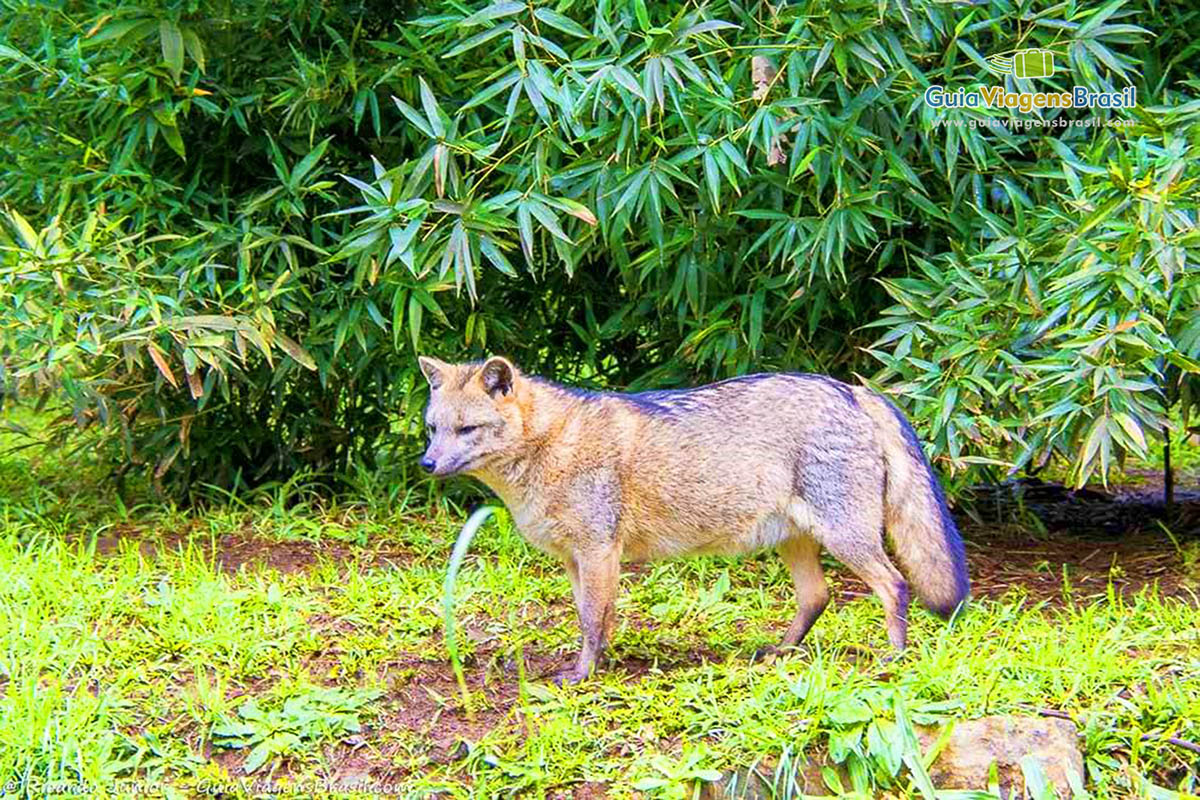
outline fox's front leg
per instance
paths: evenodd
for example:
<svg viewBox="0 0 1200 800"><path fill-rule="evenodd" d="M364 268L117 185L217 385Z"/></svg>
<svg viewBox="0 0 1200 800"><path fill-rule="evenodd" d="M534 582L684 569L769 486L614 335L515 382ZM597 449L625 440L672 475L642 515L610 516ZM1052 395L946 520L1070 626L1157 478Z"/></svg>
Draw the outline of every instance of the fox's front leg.
<svg viewBox="0 0 1200 800"><path fill-rule="evenodd" d="M610 637L615 621L615 603L619 578L620 549L615 541L604 546L588 547L563 558L571 582L582 633L582 646L575 666L557 675L558 683L577 683L587 678L593 670Z"/></svg>

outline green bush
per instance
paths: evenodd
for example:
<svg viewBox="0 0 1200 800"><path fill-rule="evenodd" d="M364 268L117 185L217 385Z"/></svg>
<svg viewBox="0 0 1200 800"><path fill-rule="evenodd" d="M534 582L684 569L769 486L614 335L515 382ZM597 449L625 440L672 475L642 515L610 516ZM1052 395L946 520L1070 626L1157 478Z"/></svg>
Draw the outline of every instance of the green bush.
<svg viewBox="0 0 1200 800"><path fill-rule="evenodd" d="M71 400L75 424L102 429L120 465L143 465L172 489L266 481L306 468L330 475L376 458L402 466L419 440L415 417L423 399L413 364L416 349L451 358L503 351L531 370L589 384L638 388L677 385L764 368L870 375L896 392L951 469L989 460L1027 466L1064 455L1081 481L1163 430L1165 405L1195 406L1200 337L1196 273L1197 13L1183 3L793 3L434 3L425 5L201 2L139 7L93 2L46 5L8 1L0 38L0 198L13 210L0 281L6 390L56 393ZM1078 84L1101 90L1137 86L1139 109L1094 113L1131 127L996 128L981 123L1029 116L983 109L931 110L921 100L928 85L1034 90ZM1057 75L1037 82L991 75L985 57L1034 46L1054 52ZM1091 112L1048 110L1045 119L1086 119Z"/></svg>

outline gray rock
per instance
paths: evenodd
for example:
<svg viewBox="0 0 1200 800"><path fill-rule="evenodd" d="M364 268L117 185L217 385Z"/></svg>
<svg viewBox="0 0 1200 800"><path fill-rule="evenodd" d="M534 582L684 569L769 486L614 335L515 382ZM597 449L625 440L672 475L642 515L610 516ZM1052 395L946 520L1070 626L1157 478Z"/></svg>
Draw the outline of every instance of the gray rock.
<svg viewBox="0 0 1200 800"><path fill-rule="evenodd" d="M1028 755L1041 767L1048 783L1063 798L1072 796L1067 774L1072 772L1082 786L1084 773L1083 757L1079 748L1077 727L1070 721L1055 718L998 715L956 723L946 745L929 770L935 787L949 789L986 789L990 764L997 763L1002 797L1022 797L1024 777L1019 764ZM931 747L940 733L940 728L917 728L923 752Z"/></svg>

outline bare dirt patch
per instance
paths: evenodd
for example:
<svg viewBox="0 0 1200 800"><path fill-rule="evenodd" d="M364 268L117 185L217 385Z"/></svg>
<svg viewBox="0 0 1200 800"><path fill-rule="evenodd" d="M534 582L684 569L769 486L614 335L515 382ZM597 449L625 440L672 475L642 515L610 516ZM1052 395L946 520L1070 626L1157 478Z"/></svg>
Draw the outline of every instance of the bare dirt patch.
<svg viewBox="0 0 1200 800"><path fill-rule="evenodd" d="M360 546L338 541L274 540L256 535L249 529L224 534L213 538L199 531L197 526L151 535L137 526L115 526L96 538L95 552L98 557L110 557L120 553L123 547L136 547L147 560L155 559L162 551L175 551L191 547L198 548L205 558L212 559L223 572L234 575L243 568L250 570L273 570L286 574L312 569L324 560L336 563L356 563L366 566L400 566L411 562L416 556L407 550L383 546Z"/></svg>
<svg viewBox="0 0 1200 800"><path fill-rule="evenodd" d="M1067 590L1078 598L1105 593L1110 583L1119 594L1131 595L1155 584L1163 595L1195 599L1200 580L1194 555L1187 555L1200 539L1200 493L1193 483L1176 491L1174 508L1165 508L1160 486L1116 487L1110 492L1071 489L1030 479L988 493L978 492L975 509L981 520L962 520L976 596L996 597L1017 586L1036 599L1057 603L1065 602ZM1045 532L1036 532L1031 524L1017 525L1006 521L1021 511L1038 519Z"/></svg>

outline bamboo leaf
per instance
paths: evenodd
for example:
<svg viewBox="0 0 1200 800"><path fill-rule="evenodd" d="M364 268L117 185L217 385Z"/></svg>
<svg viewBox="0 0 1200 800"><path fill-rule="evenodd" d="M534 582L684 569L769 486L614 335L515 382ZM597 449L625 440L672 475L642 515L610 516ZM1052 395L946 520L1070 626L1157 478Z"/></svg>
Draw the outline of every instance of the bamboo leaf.
<svg viewBox="0 0 1200 800"><path fill-rule="evenodd" d="M517 273L515 269L496 245L490 238L485 236L480 238L480 250L496 268L504 274L512 277L516 277Z"/></svg>
<svg viewBox="0 0 1200 800"><path fill-rule="evenodd" d="M435 136L440 139L445 137L445 129L441 109L424 79L419 77L420 94L422 103L429 126Z"/></svg>
<svg viewBox="0 0 1200 800"><path fill-rule="evenodd" d="M295 361L307 369L315 371L317 368L316 362L309 353L296 342L282 333L275 331L274 336L275 344L285 353Z"/></svg>
<svg viewBox="0 0 1200 800"><path fill-rule="evenodd" d="M429 138L438 138L431 124L420 113L403 101L394 96L392 98L397 107L405 117L411 123L420 130L423 134Z"/></svg>
<svg viewBox="0 0 1200 800"><path fill-rule="evenodd" d="M499 19L519 13L526 9L525 4L514 0L503 0L500 2L496 2L468 16L458 23L461 26L470 26L482 24L489 21Z"/></svg>
<svg viewBox="0 0 1200 800"><path fill-rule="evenodd" d="M507 22L500 25L494 26L480 33L476 34L461 42L443 55L444 58L451 58L471 50L509 32L515 23Z"/></svg>
<svg viewBox="0 0 1200 800"><path fill-rule="evenodd" d="M182 34L184 47L187 54L195 62L202 73L206 73L206 59L203 44L199 37L191 27L182 29Z"/></svg>
<svg viewBox="0 0 1200 800"><path fill-rule="evenodd" d="M183 36L179 27L175 22L163 19L159 24L161 48L164 62L170 71L175 82L180 81L183 66L184 52Z"/></svg>
<svg viewBox="0 0 1200 800"><path fill-rule="evenodd" d="M580 38L590 38L591 34L584 28L573 20L557 12L545 7L539 7L534 12L535 17L542 22L553 27L566 34Z"/></svg>

